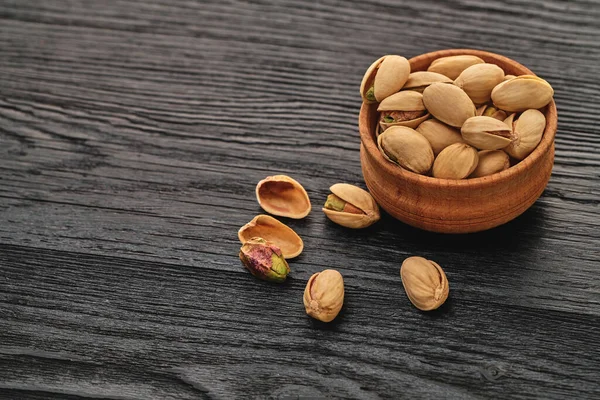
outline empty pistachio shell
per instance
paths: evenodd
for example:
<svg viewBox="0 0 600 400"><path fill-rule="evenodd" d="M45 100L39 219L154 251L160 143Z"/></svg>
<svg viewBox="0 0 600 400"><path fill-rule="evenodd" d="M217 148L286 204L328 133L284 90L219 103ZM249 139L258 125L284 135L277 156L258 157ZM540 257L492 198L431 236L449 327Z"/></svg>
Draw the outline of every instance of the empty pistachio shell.
<svg viewBox="0 0 600 400"><path fill-rule="evenodd" d="M511 130L508 124L491 117L481 116L476 116L466 120L461 129L461 133L465 141L475 147L481 150L495 150L505 148L511 141Z"/></svg>
<svg viewBox="0 0 600 400"><path fill-rule="evenodd" d="M420 123L430 117L422 101L422 94L414 91L403 91L394 94L382 100L378 107L380 113L380 125L383 131L391 126L407 126L415 129Z"/></svg>
<svg viewBox="0 0 600 400"><path fill-rule="evenodd" d="M491 117L497 119L501 121L504 121L507 117L508 116L506 112L495 107L495 106L486 104L484 105L479 107L476 112L476 116L486 116Z"/></svg>
<svg viewBox="0 0 600 400"><path fill-rule="evenodd" d="M323 209L323 211L330 220L342 226L356 229L368 227L380 219L379 207L373 198L370 193L356 186L343 183L331 185L330 189L331 193L328 197Z"/></svg>
<svg viewBox="0 0 600 400"><path fill-rule="evenodd" d="M433 166L433 176L437 178L450 179L463 179L469 176L477 166L478 162L478 155L477 150L465 143L455 143L442 150L435 160Z"/></svg>
<svg viewBox="0 0 600 400"><path fill-rule="evenodd" d="M424 136L428 140L431 145L434 155L438 155L443 149L454 143L464 143L464 140L458 130L443 123L435 119L430 119L421 123L416 130Z"/></svg>
<svg viewBox="0 0 600 400"><path fill-rule="evenodd" d="M509 112L517 112L529 109L538 109L547 105L551 101L554 91L548 82L536 76L530 75L523 75L503 82L497 85L493 90L491 94L491 98L495 106Z"/></svg>
<svg viewBox="0 0 600 400"><path fill-rule="evenodd" d="M279 283L285 281L290 269L288 264L282 254L281 250L274 244L259 237L254 237L243 244L239 253L239 257L245 267L249 270L251 274L261 279Z"/></svg>
<svg viewBox="0 0 600 400"><path fill-rule="evenodd" d="M545 116L538 110L533 109L523 112L515 122L515 113L508 117L505 123L512 125L512 141L504 150L515 159L522 160L534 150L541 140L546 124Z"/></svg>
<svg viewBox="0 0 600 400"><path fill-rule="evenodd" d="M473 65L467 68L458 76L454 82L454 84L464 90L475 104L481 104L489 101L491 97L491 93L494 87L502 81L504 77L504 72L501 68L494 64L486 64Z"/></svg>
<svg viewBox="0 0 600 400"><path fill-rule="evenodd" d="M255 237L260 237L272 243L281 249L282 254L287 260L298 256L303 251L303 241L291 228L274 218L268 215L261 214L255 217L238 231L238 238L242 244Z"/></svg>
<svg viewBox="0 0 600 400"><path fill-rule="evenodd" d="M311 211L311 204L307 193L300 183L288 176L284 175L270 176L262 180L257 184L255 192L258 202L263 209L271 214L286 217L297 219L304 218Z"/></svg>
<svg viewBox="0 0 600 400"><path fill-rule="evenodd" d="M423 101L426 108L435 118L449 125L460 128L467 119L474 116L476 111L474 104L467 94L463 90L456 86L442 83L433 83L424 90L423 95Z"/></svg>
<svg viewBox="0 0 600 400"><path fill-rule="evenodd" d="M413 129L407 127L397 126L393 126L388 129L378 136L378 145L385 158L392 162L397 164L406 169L419 174L424 174L430 169L434 159L433 151L427 139L422 135Z"/></svg>
<svg viewBox="0 0 600 400"><path fill-rule="evenodd" d="M484 63L484 60L476 56L468 55L460 55L456 56L452 56L444 57L434 60L429 67L427 71L438 73L444 75L453 80L457 78L465 69L473 65Z"/></svg>
<svg viewBox="0 0 600 400"><path fill-rule="evenodd" d="M449 294L449 284L446 275L440 266L434 262L421 257L414 256L405 259L401 266L400 273L404 288L409 299L414 306L423 311L428 311L436 309L442 305L446 300Z"/></svg>
<svg viewBox="0 0 600 400"><path fill-rule="evenodd" d="M303 299L306 312L311 317L324 322L330 322L337 316L343 306L344 298L344 284L342 275L336 270L328 269L315 274L310 277L305 288Z"/></svg>
<svg viewBox="0 0 600 400"><path fill-rule="evenodd" d="M402 89L416 91L422 93L424 89L428 86L433 83L439 82L444 83L452 83L452 80L446 76L438 73L426 71L417 71L410 74L408 79Z"/></svg>
<svg viewBox="0 0 600 400"><path fill-rule="evenodd" d="M361 83L360 92L364 102L371 103L380 102L387 97L399 91L406 82L410 73L410 65L407 59L403 57L395 55L387 55L375 61L367 70Z"/></svg>
<svg viewBox="0 0 600 400"><path fill-rule="evenodd" d="M478 165L469 177L474 178L486 176L502 171L510 167L510 163L509 156L502 150L485 150L478 153L479 159Z"/></svg>

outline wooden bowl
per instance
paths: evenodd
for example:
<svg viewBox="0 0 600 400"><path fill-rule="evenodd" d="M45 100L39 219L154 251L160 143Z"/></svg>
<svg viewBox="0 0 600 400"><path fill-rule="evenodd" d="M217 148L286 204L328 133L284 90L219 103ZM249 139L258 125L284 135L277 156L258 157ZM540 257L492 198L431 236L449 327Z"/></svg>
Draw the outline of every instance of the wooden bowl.
<svg viewBox="0 0 600 400"><path fill-rule="evenodd" d="M541 195L549 180L554 160L554 141L557 125L556 104L552 101L544 110L547 122L541 142L528 157L506 170L486 177L461 180L439 179L413 173L385 160L377 146L375 133L378 117L376 104L362 104L359 117L359 127L361 139L360 153L363 176L370 192L382 208L399 220L415 227L430 231L445 233L464 233L481 231L501 225L517 217L530 207ZM428 53L410 59L411 71L425 71L434 59L455 55L475 55L490 63L500 66L506 74L521 75L533 73L524 66L508 58L489 52L466 49L452 49Z"/></svg>

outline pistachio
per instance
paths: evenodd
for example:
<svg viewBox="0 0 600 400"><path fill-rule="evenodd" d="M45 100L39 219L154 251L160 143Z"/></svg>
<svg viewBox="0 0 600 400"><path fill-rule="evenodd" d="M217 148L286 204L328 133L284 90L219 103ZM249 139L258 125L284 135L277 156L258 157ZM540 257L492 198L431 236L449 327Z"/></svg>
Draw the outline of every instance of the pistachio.
<svg viewBox="0 0 600 400"><path fill-rule="evenodd" d="M461 129L461 133L465 141L480 150L495 150L505 148L511 141L511 130L509 126L503 122L491 117L481 116L476 116L466 120Z"/></svg>
<svg viewBox="0 0 600 400"><path fill-rule="evenodd" d="M492 105L488 105L486 104L479 107L476 112L476 116L486 116L491 117L497 119L501 121L504 121L507 117L508 116L506 112L497 108Z"/></svg>
<svg viewBox="0 0 600 400"><path fill-rule="evenodd" d="M456 56L452 56L444 57L434 60L429 67L427 71L438 73L444 75L453 80L457 78L465 69L473 65L484 63L484 60L476 56L468 55L460 55Z"/></svg>
<svg viewBox="0 0 600 400"><path fill-rule="evenodd" d="M537 146L541 140L546 124L545 116L540 111L533 109L524 111L517 120L514 120L515 114L510 115L505 122L513 127L512 132L511 143L504 149L509 155L516 159L521 160L531 153Z"/></svg>
<svg viewBox="0 0 600 400"><path fill-rule="evenodd" d="M324 322L330 322L337 316L343 305L344 297L344 284L342 275L337 271L332 269L328 269L318 273L313 274L309 279L304 292L303 300L306 312L311 317Z"/></svg>
<svg viewBox="0 0 600 400"><path fill-rule="evenodd" d="M263 209L271 214L286 217L297 219L304 218L311 210L311 204L307 193L300 183L288 176L284 175L270 176L262 180L257 184L255 192L258 202Z"/></svg>
<svg viewBox="0 0 600 400"><path fill-rule="evenodd" d="M264 280L279 283L285 281L290 269L288 264L282 254L281 250L275 245L260 237L254 237L242 245L239 253L239 257L244 266L249 270L252 275Z"/></svg>
<svg viewBox="0 0 600 400"><path fill-rule="evenodd" d="M380 219L379 207L373 198L370 193L356 186L343 183L337 183L330 187L331 194L328 197L323 209L323 211L330 220L342 226L356 229L368 227Z"/></svg>
<svg viewBox="0 0 600 400"><path fill-rule="evenodd" d="M422 135L413 129L401 126L393 126L389 128L378 137L378 145L385 158L394 163L410 171L420 174L424 174L430 169L434 159L433 151L427 139Z"/></svg>
<svg viewBox="0 0 600 400"><path fill-rule="evenodd" d="M479 161L477 166L469 177L474 178L491 175L509 168L510 164L509 156L502 150L484 150L478 152Z"/></svg>
<svg viewBox="0 0 600 400"><path fill-rule="evenodd" d="M421 123L416 130L424 136L429 142L435 155L437 155L445 148L454 143L464 143L464 140L457 129L449 126L435 119L430 119Z"/></svg>
<svg viewBox="0 0 600 400"><path fill-rule="evenodd" d="M475 116L475 106L467 94L463 90L456 86L442 83L433 83L424 90L423 95L423 102L427 110L437 119L449 125L460 128L465 121L469 118Z"/></svg>
<svg viewBox="0 0 600 400"><path fill-rule="evenodd" d="M261 214L256 216L248 223L239 229L238 234L239 241L243 244L255 237L260 237L272 243L281 249L283 255L287 260L298 256L303 251L303 241L291 228L274 218L268 215Z"/></svg>
<svg viewBox="0 0 600 400"><path fill-rule="evenodd" d="M405 259L401 266L400 273L403 285L409 299L414 306L423 311L428 311L436 309L442 305L446 300L449 294L449 284L446 275L440 266L434 262L421 257L414 256Z"/></svg>
<svg viewBox="0 0 600 400"><path fill-rule="evenodd" d="M509 74L510 75L505 75L504 79L502 80L506 81L510 80L516 77L517 76L513 75Z"/></svg>
<svg viewBox="0 0 600 400"><path fill-rule="evenodd" d="M447 83L452 83L452 80L444 75L438 73L426 71L417 71L410 74L407 81L403 86L402 90L409 90L416 91L422 93L425 88L431 84L436 82Z"/></svg>
<svg viewBox="0 0 600 400"><path fill-rule="evenodd" d="M437 178L450 179L463 179L469 176L477 166L478 162L478 157L477 150L465 143L455 143L442 150L436 158L433 165L433 176Z"/></svg>
<svg viewBox="0 0 600 400"><path fill-rule="evenodd" d="M494 64L485 63L473 65L467 68L458 76L454 82L454 84L464 90L475 104L481 104L490 101L492 89L498 84L503 81L504 76L504 72L501 68Z"/></svg>
<svg viewBox="0 0 600 400"><path fill-rule="evenodd" d="M364 102L368 103L381 102L383 99L400 90L406 82L410 73L410 65L407 59L403 57L395 55L386 55L375 61L367 70L361 82L360 92Z"/></svg>
<svg viewBox="0 0 600 400"><path fill-rule="evenodd" d="M536 76L530 75L523 75L503 82L497 85L492 91L491 98L495 106L509 112L517 112L529 109L538 109L547 105L551 101L554 91L548 82Z"/></svg>
<svg viewBox="0 0 600 400"><path fill-rule="evenodd" d="M403 91L394 94L382 100L378 107L380 114L380 124L382 131L391 126L407 126L411 128L416 128L419 124L430 116L425 108L422 98L422 94L414 91Z"/></svg>

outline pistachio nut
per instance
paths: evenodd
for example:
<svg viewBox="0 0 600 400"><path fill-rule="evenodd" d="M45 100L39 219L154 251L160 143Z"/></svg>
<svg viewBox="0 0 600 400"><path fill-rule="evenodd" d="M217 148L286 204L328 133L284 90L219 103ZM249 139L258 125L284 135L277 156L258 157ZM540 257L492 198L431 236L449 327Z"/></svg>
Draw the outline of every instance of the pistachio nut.
<svg viewBox="0 0 600 400"><path fill-rule="evenodd" d="M510 163L509 156L502 150L484 150L478 152L479 161L477 166L474 171L470 174L469 178L475 178L490 175L504 170L510 167Z"/></svg>
<svg viewBox="0 0 600 400"><path fill-rule="evenodd" d="M512 79L516 77L516 75L508 74L507 76L506 74L503 80L506 81Z"/></svg>
<svg viewBox="0 0 600 400"><path fill-rule="evenodd" d="M409 299L414 306L423 311L428 311L436 309L442 305L446 300L449 294L449 284L446 275L441 267L436 263L421 257L414 256L405 259L401 266L400 273L404 288Z"/></svg>
<svg viewBox="0 0 600 400"><path fill-rule="evenodd" d="M484 60L476 56L468 55L459 55L455 56L451 56L439 58L433 61L427 70L431 72L435 72L444 75L453 80L457 78L465 69L473 65L484 63Z"/></svg>
<svg viewBox="0 0 600 400"><path fill-rule="evenodd" d="M503 121L507 118L508 114L504 111L499 109L492 105L491 105L486 104L479 107L476 112L476 116L486 116L494 118Z"/></svg>
<svg viewBox="0 0 600 400"><path fill-rule="evenodd" d="M443 149L454 143L464 143L464 140L458 130L443 123L435 119L430 119L421 123L416 130L424 136L429 142L436 157Z"/></svg>
<svg viewBox="0 0 600 400"><path fill-rule="evenodd" d="M534 150L540 142L546 125L546 119L543 113L535 109L525 110L515 121L515 114L511 114L504 122L513 127L512 131L511 142L504 150L515 159L522 160Z"/></svg>
<svg viewBox="0 0 600 400"><path fill-rule="evenodd" d="M392 126L378 136L378 145L384 156L389 161L395 163L408 170L420 174L424 174L429 171L433 163L434 157L433 151L429 142L423 135L411 128L400 126Z"/></svg>
<svg viewBox="0 0 600 400"><path fill-rule="evenodd" d="M313 274L309 279L304 292L303 300L306 312L311 317L324 322L330 322L337 316L343 305L344 299L344 284L342 275L336 270L332 269L328 269L321 272Z"/></svg>
<svg viewBox="0 0 600 400"><path fill-rule="evenodd" d="M361 82L360 92L364 102L369 103L381 102L383 99L400 90L406 82L410 73L410 65L407 59L403 57L395 55L386 55L375 61L367 70Z"/></svg>
<svg viewBox="0 0 600 400"><path fill-rule="evenodd" d="M411 128L416 128L419 124L430 116L425 108L422 98L422 94L414 91L402 91L389 96L382 100L377 109L380 113L380 118L379 125L383 131L392 126L407 126Z"/></svg>
<svg viewBox="0 0 600 400"><path fill-rule="evenodd" d="M476 149L464 143L456 143L447 147L441 151L434 161L432 174L435 178L450 179L463 179L469 176L477 166L478 162L478 154Z"/></svg>
<svg viewBox="0 0 600 400"><path fill-rule="evenodd" d="M416 91L422 93L425 88L431 84L436 82L445 83L452 83L452 80L446 76L435 72L423 71L417 71L411 73L408 78L407 82L403 86L402 90L407 90Z"/></svg>
<svg viewBox="0 0 600 400"><path fill-rule="evenodd" d="M458 76L454 82L454 84L464 90L475 104L481 104L490 101L492 89L502 81L504 77L504 72L501 68L494 64L485 63L473 65L467 68Z"/></svg>
<svg viewBox="0 0 600 400"><path fill-rule="evenodd" d="M548 82L536 76L530 75L522 75L498 84L492 91L491 98L495 106L508 112L517 112L529 109L538 109L547 105L552 99L554 92L552 88Z"/></svg>
<svg viewBox="0 0 600 400"><path fill-rule="evenodd" d="M261 214L256 216L248 223L239 229L238 234L239 241L243 244L255 237L260 237L272 243L281 249L283 255L287 260L298 256L303 251L303 241L291 228L274 218L268 215Z"/></svg>
<svg viewBox="0 0 600 400"><path fill-rule="evenodd" d="M297 219L304 218L311 211L311 204L307 193L300 183L288 176L284 175L270 176L262 180L257 184L255 192L258 202L263 209L271 214L286 217Z"/></svg>
<svg viewBox="0 0 600 400"><path fill-rule="evenodd" d="M465 141L480 150L494 150L501 149L509 145L511 141L511 130L508 124L491 117L481 116L476 116L466 120L461 129L461 133Z"/></svg>
<svg viewBox="0 0 600 400"><path fill-rule="evenodd" d="M433 83L423 91L423 102L427 110L437 119L451 126L460 128L467 119L474 116L476 111L474 104L467 94L458 86L441 83Z"/></svg>
<svg viewBox="0 0 600 400"><path fill-rule="evenodd" d="M327 198L323 211L330 220L342 226L355 229L368 227L380 219L379 207L373 198L370 193L356 186L343 183L337 183L330 187L331 194Z"/></svg>
<svg viewBox="0 0 600 400"><path fill-rule="evenodd" d="M244 266L249 270L252 275L264 280L279 283L285 281L290 269L288 264L282 254L281 250L275 245L259 237L254 237L247 241L242 245L239 253L239 257Z"/></svg>

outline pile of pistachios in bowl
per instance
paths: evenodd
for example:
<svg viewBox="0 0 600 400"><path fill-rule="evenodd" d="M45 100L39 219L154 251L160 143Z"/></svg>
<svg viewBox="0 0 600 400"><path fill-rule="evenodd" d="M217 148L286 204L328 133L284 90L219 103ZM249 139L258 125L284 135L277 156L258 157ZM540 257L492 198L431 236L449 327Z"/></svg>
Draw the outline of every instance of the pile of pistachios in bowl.
<svg viewBox="0 0 600 400"><path fill-rule="evenodd" d="M502 171L526 158L539 144L546 126L546 118L540 110L551 103L554 91L548 82L534 75L506 75L502 68L473 55L463 55L444 57L434 60L426 71L411 72L410 64L406 58L396 55L386 55L375 61L366 71L361 84L360 93L365 103L377 103L379 115L376 131L378 147L386 160L414 173L445 179L461 179L482 177Z"/></svg>

